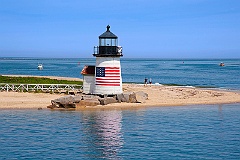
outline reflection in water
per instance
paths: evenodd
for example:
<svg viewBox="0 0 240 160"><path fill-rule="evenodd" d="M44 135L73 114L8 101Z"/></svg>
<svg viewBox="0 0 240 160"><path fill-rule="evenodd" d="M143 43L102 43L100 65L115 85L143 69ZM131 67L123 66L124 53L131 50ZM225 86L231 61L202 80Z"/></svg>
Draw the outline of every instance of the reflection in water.
<svg viewBox="0 0 240 160"><path fill-rule="evenodd" d="M86 146L82 146L84 150L84 151L88 158L102 158L115 159L119 159L118 155L123 144L123 142L121 130L122 124L121 125L122 119L122 115L121 111L116 111L112 110L110 111L106 111L88 112L84 112L82 117L83 117L83 124L84 139L83 141L87 142Z"/></svg>

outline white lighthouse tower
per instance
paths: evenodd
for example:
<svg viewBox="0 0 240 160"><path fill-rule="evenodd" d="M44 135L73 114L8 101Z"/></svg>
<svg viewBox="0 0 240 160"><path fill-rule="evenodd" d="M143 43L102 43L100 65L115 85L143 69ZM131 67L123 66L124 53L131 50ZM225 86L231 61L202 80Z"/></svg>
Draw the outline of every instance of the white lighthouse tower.
<svg viewBox="0 0 240 160"><path fill-rule="evenodd" d="M119 94L122 93L122 81L121 72L120 57L123 56L122 53L122 47L118 46L118 37L110 31L110 27L108 24L107 29L107 31L100 35L99 38L99 46L95 46L94 48L94 52L93 56L97 57L96 58L95 73L95 83L94 94L109 95Z"/></svg>

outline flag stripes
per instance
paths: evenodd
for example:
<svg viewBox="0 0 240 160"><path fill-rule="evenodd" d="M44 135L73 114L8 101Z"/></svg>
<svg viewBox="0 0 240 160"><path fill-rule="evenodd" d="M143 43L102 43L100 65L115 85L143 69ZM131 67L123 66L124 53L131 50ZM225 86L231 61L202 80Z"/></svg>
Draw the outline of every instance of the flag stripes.
<svg viewBox="0 0 240 160"><path fill-rule="evenodd" d="M120 67L96 67L96 83L95 83L96 85L105 86L120 86L121 80L121 76Z"/></svg>

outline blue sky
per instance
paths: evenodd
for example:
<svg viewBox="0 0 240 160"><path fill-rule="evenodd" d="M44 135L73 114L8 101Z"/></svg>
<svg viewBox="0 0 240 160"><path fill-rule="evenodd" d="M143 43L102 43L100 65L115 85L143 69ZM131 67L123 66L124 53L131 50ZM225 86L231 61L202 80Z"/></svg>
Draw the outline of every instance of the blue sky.
<svg viewBox="0 0 240 160"><path fill-rule="evenodd" d="M0 0L0 57L36 57L91 58L93 51L93 46L98 46L98 36L104 32L108 23L111 27L110 30L119 37L119 43L123 48L123 54L125 58L229 58L240 58L240 0L113 0L19 0Z"/></svg>

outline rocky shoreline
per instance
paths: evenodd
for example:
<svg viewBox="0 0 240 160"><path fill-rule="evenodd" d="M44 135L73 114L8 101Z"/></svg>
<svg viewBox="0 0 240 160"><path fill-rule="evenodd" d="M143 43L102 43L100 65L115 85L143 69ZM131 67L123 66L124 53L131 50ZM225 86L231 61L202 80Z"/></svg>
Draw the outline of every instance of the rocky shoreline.
<svg viewBox="0 0 240 160"><path fill-rule="evenodd" d="M86 95L84 94L70 95L51 100L51 105L47 107L53 109L66 108L64 109L84 108L88 106L93 106L106 105L114 103L123 103L121 102L130 103L145 103L148 98L148 94L144 92L140 91L136 91L138 92L123 92L122 94L112 95Z"/></svg>

